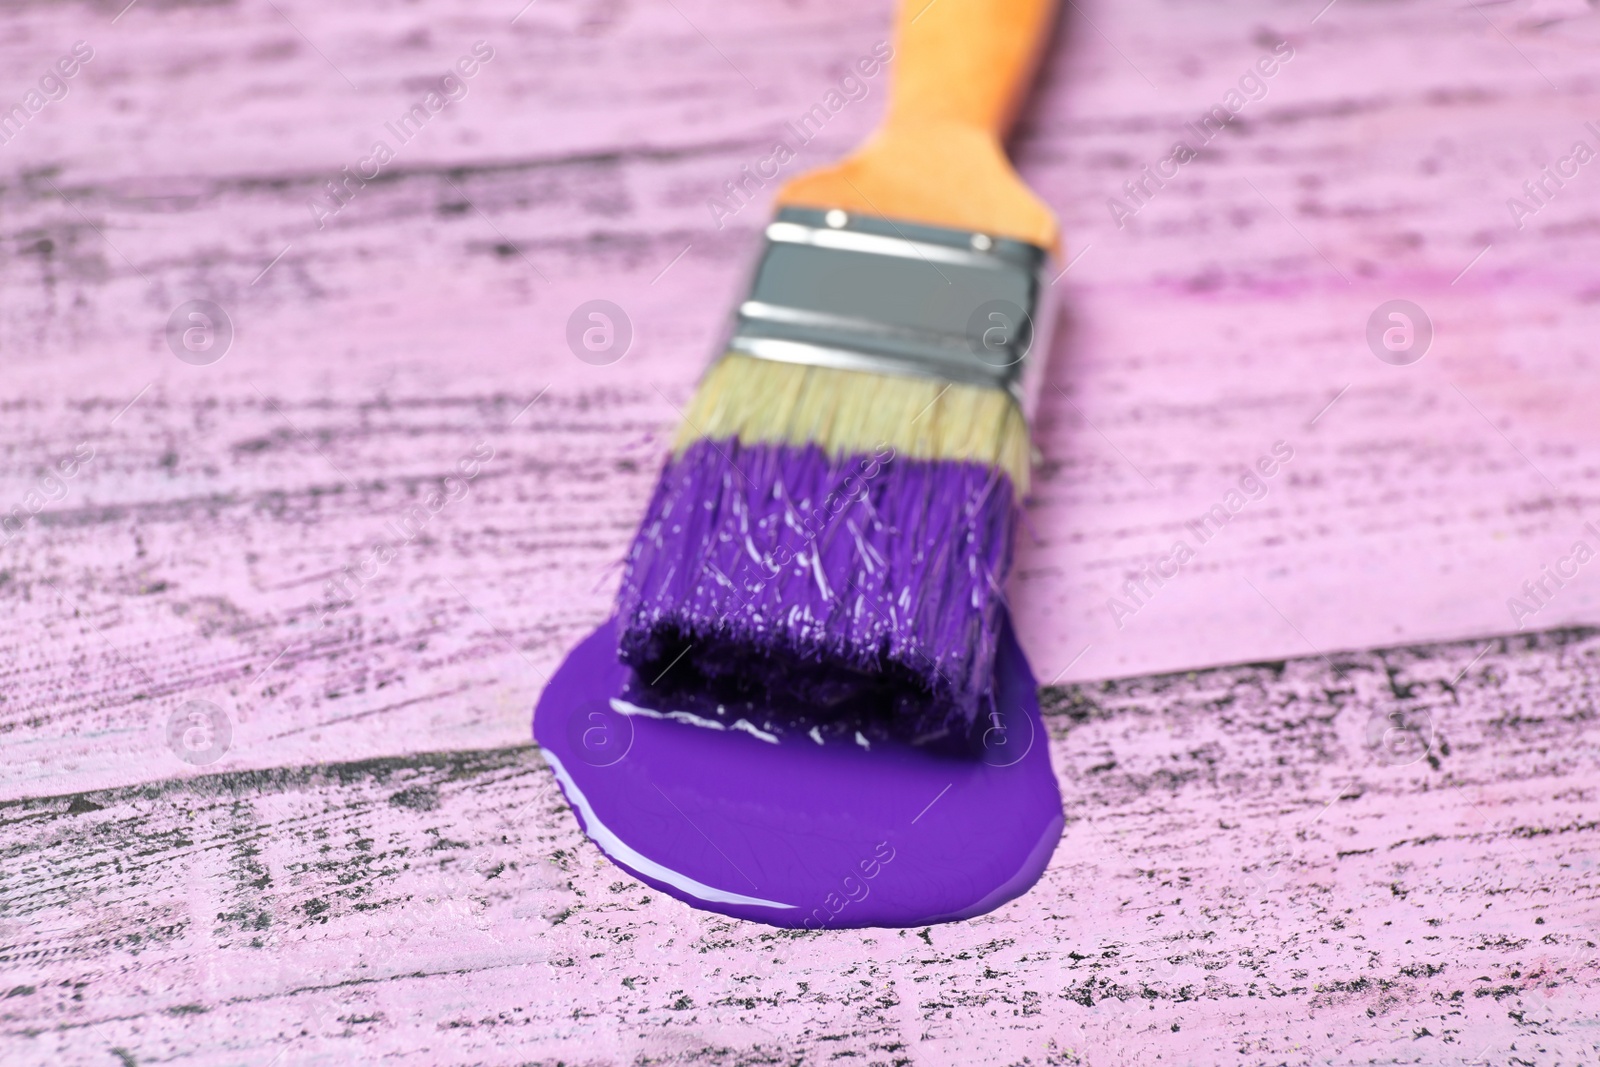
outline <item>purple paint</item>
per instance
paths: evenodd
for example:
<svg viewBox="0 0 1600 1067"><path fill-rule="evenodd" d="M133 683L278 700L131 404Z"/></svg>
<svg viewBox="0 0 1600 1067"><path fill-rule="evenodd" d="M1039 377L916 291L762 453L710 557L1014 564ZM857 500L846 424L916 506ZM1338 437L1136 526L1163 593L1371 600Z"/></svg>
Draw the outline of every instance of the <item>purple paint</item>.
<svg viewBox="0 0 1600 1067"><path fill-rule="evenodd" d="M544 691L534 717L534 734L585 831L613 861L640 880L695 907L783 927L913 926L968 918L989 911L1027 891L1044 872L1065 822L1038 709L1036 682L1003 615L995 677L996 712L974 735L974 754L959 756L898 740L816 737L793 730L774 736L755 726L756 708L726 705L720 717L642 708L628 701L630 671L617 660L617 620L606 623L573 650Z"/></svg>
<svg viewBox="0 0 1600 1067"><path fill-rule="evenodd" d="M844 721L860 726L869 738L960 736L994 709L994 665L1004 607L1001 591L1010 567L1013 493L1009 478L986 464L899 458L886 446L874 454L831 458L816 446L743 445L731 440L700 440L666 465L630 552L618 600L621 657L670 701L701 693L721 702L749 702L774 711L774 720L806 720L806 727Z"/></svg>

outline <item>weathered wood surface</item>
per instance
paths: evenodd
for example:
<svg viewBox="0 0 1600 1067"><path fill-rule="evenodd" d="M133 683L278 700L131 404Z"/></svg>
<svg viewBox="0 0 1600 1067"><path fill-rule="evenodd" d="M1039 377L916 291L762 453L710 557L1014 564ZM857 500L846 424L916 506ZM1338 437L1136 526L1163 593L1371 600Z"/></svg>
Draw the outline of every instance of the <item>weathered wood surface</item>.
<svg viewBox="0 0 1600 1067"><path fill-rule="evenodd" d="M526 740L530 707L561 654L606 614L620 557L681 404L740 282L765 203L716 224L706 202L888 33L887 5L645 3L192 5L21 5L0 12L0 103L10 107L81 39L95 55L0 151L0 511L41 509L0 545L0 776L4 976L36 991L0 1001L4 1058L217 1062L348 1060L362 1041L427 1062L871 1060L1045 1062L1207 1059L1222 1034L1260 1063L1525 1057L1539 1040L1584 1063L1593 958L1559 955L1595 939L1587 638L1501 650L1510 599L1600 520L1592 411L1600 389L1600 163L1586 164L1518 229L1505 203L1600 122L1600 22L1582 3L1430 4L1070 4L1015 150L1025 175L1064 216L1071 323L1055 353L1037 429L1044 460L1012 600L1039 675L1065 683L1445 639L1451 676L1477 653L1441 767L1380 768L1358 741L1386 691L1370 655L1323 687L1311 657L1282 680L1255 670L1089 690L1101 712L1053 719L1073 826L1043 886L990 920L915 934L781 936L652 901L584 845ZM1107 603L1281 439L1295 457L1195 560L1119 627ZM479 39L495 48L468 88L320 229L309 204ZM1282 40L1296 51L1239 116L1121 229L1106 204ZM360 560L476 446L494 449L476 479L328 620L326 582ZM162 334L173 308L192 298L221 303L238 327L232 349L210 367L178 362ZM1438 333L1421 363L1388 367L1367 349L1367 315L1395 296L1423 305ZM636 336L620 363L591 367L566 350L566 316L594 297L624 306ZM168 717L191 699L222 707L233 737L217 763L191 767L168 745ZM802 150L796 167L832 158L869 129L883 100L881 79ZM1585 569L1527 623L1540 629L1600 618L1600 587ZM1199 963L1155 964L1215 918ZM94 457L58 486L47 471L82 444ZM1261 904L1247 902L1245 869L1270 870Z"/></svg>
<svg viewBox="0 0 1600 1067"><path fill-rule="evenodd" d="M1590 1063L1599 1050L1596 838L1600 748L1591 693L1600 682L1600 631L1555 631L1477 646L1469 642L1051 689L1046 722L1070 822L1052 868L1033 893L979 920L918 931L784 932L693 911L624 877L585 841L534 749L517 748L221 774L0 804L6 884L0 1012L8 1063L137 1062L714 1063L1149 1063Z"/></svg>

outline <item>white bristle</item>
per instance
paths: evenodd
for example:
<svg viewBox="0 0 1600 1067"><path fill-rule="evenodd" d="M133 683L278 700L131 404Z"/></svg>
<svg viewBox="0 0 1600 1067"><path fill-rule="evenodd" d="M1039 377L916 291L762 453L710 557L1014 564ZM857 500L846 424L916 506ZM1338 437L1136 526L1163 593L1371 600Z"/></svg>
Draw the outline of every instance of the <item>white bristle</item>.
<svg viewBox="0 0 1600 1067"><path fill-rule="evenodd" d="M833 456L871 454L886 446L907 458L977 462L996 467L1009 475L1019 497L1028 491L1030 451L1026 420L1009 394L997 389L911 377L882 375L792 364L729 354L710 367L692 401L675 449L680 452L698 438L737 439L743 443L816 444Z"/></svg>

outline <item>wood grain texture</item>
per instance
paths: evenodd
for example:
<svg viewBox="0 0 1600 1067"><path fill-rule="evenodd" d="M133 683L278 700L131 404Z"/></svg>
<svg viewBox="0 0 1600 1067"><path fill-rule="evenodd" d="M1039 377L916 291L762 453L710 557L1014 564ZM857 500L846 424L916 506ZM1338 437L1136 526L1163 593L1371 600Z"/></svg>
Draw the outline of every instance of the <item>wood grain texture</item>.
<svg viewBox="0 0 1600 1067"><path fill-rule="evenodd" d="M1506 603L1600 524L1593 407L1600 394L1600 164L1586 164L1519 221L1506 203L1600 124L1600 20L1582 3L1430 4L1068 4L1012 148L1020 172L1063 219L1069 321L1053 357L1036 434L1042 457L1011 598L1023 644L1054 692L1053 752L1074 821L1043 885L990 919L930 931L795 938L701 916L642 893L583 842L527 740L529 711L553 665L609 610L617 564L781 181L850 150L879 120L885 83L874 79L745 204L726 192L889 31L890 5L541 0L537 3L142 3L27 3L0 11L0 106L22 100L81 39L95 54L0 151L0 514L26 513L0 547L0 901L5 983L0 1060L211 1063L345 1061L383 1050L421 1062L1212 1062L1218 1047L1263 1062L1594 1062L1592 634L1600 595L1587 567L1518 627ZM1130 615L1112 607L1279 440L1294 451L1265 489ZM1125 188L1283 42L1294 53L1180 173L1136 202ZM483 470L326 619L327 582L364 559L476 449ZM1376 764L1365 734L1374 715L1420 708L1446 726L1438 766ZM198 298L223 305L238 333L220 363L180 363L163 335L175 307ZM1373 309L1399 296L1423 306L1437 334L1420 363L1383 365L1364 336ZM620 362L595 367L568 350L567 318L592 298L620 304L634 335ZM168 743L168 721L193 699L219 706L233 733L220 760L195 767ZM453 101L402 145L388 129L481 40L494 50ZM395 157L339 206L325 191L383 138ZM81 445L94 453L69 480L49 477ZM1293 658L1287 667L1183 671Z"/></svg>
<svg viewBox="0 0 1600 1067"><path fill-rule="evenodd" d="M216 701L239 727L229 766L273 766L386 751L504 746L527 736L527 711L554 662L609 609L619 559L686 397L741 283L765 206L755 202L717 228L705 204L850 62L887 32L888 11L770 11L763 31L728 27L775 85L753 93L686 24L669 32L654 9L584 30L576 8L442 16L411 58L349 67L368 105L308 46L265 48L262 26L202 8L136 9L118 23L72 87L3 148L12 171L0 194L12 254L0 262L16 311L2 319L4 501L23 502L53 461L87 441L98 457L6 547L18 675L0 724L12 752L0 791L92 787L176 772L161 727L179 697ZM1043 457L1013 598L1022 639L1044 679L1099 677L1512 629L1506 600L1568 549L1597 511L1592 429L1595 199L1579 177L1519 232L1503 204L1600 106L1588 68L1567 59L1593 42L1593 20L1551 19L1512 49L1485 24L1423 7L1334 9L1313 27L1268 7L1253 20L1178 12L1117 27L1066 18L1015 149L1027 179L1061 208L1071 240L1070 327L1054 354L1036 435ZM324 586L480 439L497 449L478 490L451 508L326 630L315 619ZM1223 133L1119 230L1105 204L1262 56L1292 37L1297 52ZM475 39L499 47L454 103L319 230L308 207ZM1296 451L1280 477L1135 617L1117 616L1112 601L1280 439ZM1409 368L1379 364L1363 338L1368 314L1397 293L1429 307L1439 335L1429 356ZM174 307L198 297L229 308L239 334L222 362L197 368L176 361L161 334ZM595 367L571 357L564 334L572 310L597 296L623 305L636 335L620 363ZM243 84L238 97L208 91L197 70L153 60L165 20L194 31ZM11 69L40 69L83 28L84 8L19 9L29 43ZM794 165L847 150L875 122L882 86L842 110ZM539 73L558 60L552 34L578 49L568 59L629 70L622 98ZM1600 597L1590 579L1568 586L1533 622L1545 626L1600 618ZM256 79L293 83L275 136L247 110L269 95ZM640 64L650 35L701 42L693 57ZM182 123L122 120L156 106L167 92L194 104ZM1354 96L1345 75L1370 61L1385 75ZM200 132L230 144L202 162L186 154ZM426 633L453 664L413 658ZM1523 54L1563 79L1555 95ZM324 100L317 122L289 121ZM370 727L400 707L387 736Z"/></svg>
<svg viewBox="0 0 1600 1067"><path fill-rule="evenodd" d="M1599 1050L1600 958L1593 921L1600 890L1594 837L1600 754L1591 694L1600 681L1600 632L1561 630L1496 641L1408 648L1049 689L1048 744L1066 796L1068 828L1046 879L1027 896L979 920L916 931L786 932L697 912L632 881L585 841L536 752L529 748L394 757L280 770L243 771L0 804L5 843L0 1032L9 1063L122 1062L751 1063L1172 1063L1590 1063Z"/></svg>

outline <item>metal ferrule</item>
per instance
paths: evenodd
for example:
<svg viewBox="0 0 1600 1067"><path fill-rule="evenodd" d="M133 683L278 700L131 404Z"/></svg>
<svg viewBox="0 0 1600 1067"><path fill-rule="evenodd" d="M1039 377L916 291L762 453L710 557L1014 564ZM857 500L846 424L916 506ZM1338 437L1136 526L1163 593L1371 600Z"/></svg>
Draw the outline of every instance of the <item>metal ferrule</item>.
<svg viewBox="0 0 1600 1067"><path fill-rule="evenodd" d="M924 377L1007 390L1031 420L1054 319L1047 250L1025 242L983 234L830 211L784 208L766 230L766 240L747 298L739 305L726 351L777 361L876 373Z"/></svg>

